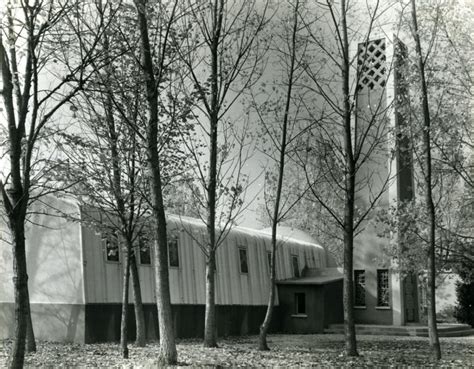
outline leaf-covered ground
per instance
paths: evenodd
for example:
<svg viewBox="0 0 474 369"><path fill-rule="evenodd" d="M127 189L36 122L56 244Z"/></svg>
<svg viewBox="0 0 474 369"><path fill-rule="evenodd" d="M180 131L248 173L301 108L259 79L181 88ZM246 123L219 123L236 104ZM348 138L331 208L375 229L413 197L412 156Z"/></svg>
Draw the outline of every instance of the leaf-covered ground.
<svg viewBox="0 0 474 369"><path fill-rule="evenodd" d="M465 368L474 367L474 337L454 338L441 338L443 358L438 364L429 359L428 338L381 336L358 336L360 358L346 358L343 353L343 336L335 334L324 335L271 335L268 340L272 350L267 352L260 352L255 349L257 336L220 339L220 347L216 349L203 348L200 340L181 340L178 345L179 366L240 367L302 367L309 366L325 368L330 367L356 367L360 368L373 367L414 367ZM66 367L121 367L125 368L140 367L150 368L157 366L158 343L150 343L143 349L130 344L130 360L121 359L117 344L62 344L47 342L39 342L37 353L26 355L25 367L47 367L51 368ZM1 341L0 352L0 368L6 366L11 341Z"/></svg>

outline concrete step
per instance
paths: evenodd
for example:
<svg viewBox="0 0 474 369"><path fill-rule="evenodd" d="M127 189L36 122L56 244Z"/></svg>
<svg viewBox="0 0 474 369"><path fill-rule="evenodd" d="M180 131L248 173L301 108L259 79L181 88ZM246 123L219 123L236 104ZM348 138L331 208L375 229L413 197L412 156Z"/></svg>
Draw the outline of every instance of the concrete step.
<svg viewBox="0 0 474 369"><path fill-rule="evenodd" d="M464 329L466 330L450 331L440 331L439 334L440 337L461 337L474 336L474 329ZM429 337L428 336L428 332L424 332L417 336Z"/></svg>
<svg viewBox="0 0 474 369"><path fill-rule="evenodd" d="M409 336L428 337L428 327L415 325L401 326L375 325L370 325L366 324L362 325L356 324L356 330L357 334L368 335L382 335L405 336ZM438 333L440 337L453 337L474 336L474 329L465 324L438 324ZM324 333L340 334L344 334L344 326L341 324L334 324L325 329Z"/></svg>

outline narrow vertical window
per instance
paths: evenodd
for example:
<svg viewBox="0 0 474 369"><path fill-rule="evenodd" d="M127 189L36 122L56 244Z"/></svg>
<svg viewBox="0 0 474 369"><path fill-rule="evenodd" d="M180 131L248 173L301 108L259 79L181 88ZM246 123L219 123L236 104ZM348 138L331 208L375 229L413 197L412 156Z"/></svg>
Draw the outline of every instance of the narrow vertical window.
<svg viewBox="0 0 474 369"><path fill-rule="evenodd" d="M271 251L267 251L267 255L268 267L269 271L271 271L272 257L272 253Z"/></svg>
<svg viewBox="0 0 474 369"><path fill-rule="evenodd" d="M295 293L295 314L300 315L305 315L306 313L306 308L305 293Z"/></svg>
<svg viewBox="0 0 474 369"><path fill-rule="evenodd" d="M247 252L246 248L239 248L239 252L240 268L240 272L246 274L248 273L248 269Z"/></svg>
<svg viewBox="0 0 474 369"><path fill-rule="evenodd" d="M357 306L362 307L366 305L365 298L365 270L354 270L354 292L355 302L354 300L355 306Z"/></svg>
<svg viewBox="0 0 474 369"><path fill-rule="evenodd" d="M102 244L105 252L106 260L106 261L111 262L119 262L119 240L117 232L108 232L107 234L103 235L102 240Z"/></svg>
<svg viewBox="0 0 474 369"><path fill-rule="evenodd" d="M292 259L293 275L295 278L299 278L300 276L299 264L298 257L297 255L292 255L291 257Z"/></svg>
<svg viewBox="0 0 474 369"><path fill-rule="evenodd" d="M377 272L377 306L382 307L388 307L390 299L389 298L390 293L389 288L389 274L388 269L378 269Z"/></svg>
<svg viewBox="0 0 474 369"><path fill-rule="evenodd" d="M169 262L169 266L179 268L179 245L178 239L177 237L173 237L168 240L168 244Z"/></svg>
<svg viewBox="0 0 474 369"><path fill-rule="evenodd" d="M140 264L145 265L151 265L151 249L148 241L144 236L140 235L139 238L138 244L139 250L139 260Z"/></svg>

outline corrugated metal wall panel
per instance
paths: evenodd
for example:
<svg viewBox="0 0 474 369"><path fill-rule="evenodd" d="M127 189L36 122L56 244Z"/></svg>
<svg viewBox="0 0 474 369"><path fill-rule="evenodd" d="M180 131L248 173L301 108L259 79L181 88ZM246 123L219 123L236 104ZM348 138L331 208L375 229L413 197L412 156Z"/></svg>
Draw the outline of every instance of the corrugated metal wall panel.
<svg viewBox="0 0 474 369"><path fill-rule="evenodd" d="M257 289L256 289L254 298L255 300L259 299L266 302L269 291L269 273L267 256L266 249L265 245L259 237L256 237L255 239L257 254L257 259L258 277L256 281L258 285ZM262 292L267 290L267 293Z"/></svg>
<svg viewBox="0 0 474 369"><path fill-rule="evenodd" d="M86 281L87 285L86 292L86 302L91 303L99 303L103 302L116 303L121 303L122 277L122 252L120 255L120 263L107 262L101 239L101 234L92 228L82 225L82 240L84 247L84 259L86 263L85 269ZM141 285L142 299L144 303L153 303L155 300L154 267L145 265L138 265L139 275ZM130 301L133 301L133 295L130 293Z"/></svg>
<svg viewBox="0 0 474 369"><path fill-rule="evenodd" d="M153 266L142 265L138 265L139 276L140 282L140 288L142 295L142 301L145 303L153 303L156 301L155 296L155 283L154 270ZM133 301L133 298L129 301Z"/></svg>
<svg viewBox="0 0 474 369"><path fill-rule="evenodd" d="M226 244L218 250L219 259L220 263L218 265L218 280L222 280L221 275L229 272L231 268L231 264L229 261L230 256L229 253L229 248L226 242ZM220 298L221 304L228 302L232 300L233 287L232 287L231 283L222 283L222 288L223 292L222 294L222 298Z"/></svg>
<svg viewBox="0 0 474 369"><path fill-rule="evenodd" d="M204 304L205 302L205 258L203 252L195 240L192 243L191 251L193 255L193 270L194 270L192 283L194 284L196 292L196 300L190 303Z"/></svg>
<svg viewBox="0 0 474 369"><path fill-rule="evenodd" d="M193 266L189 251L187 250L191 247L188 243L184 234L184 231L179 231L179 243L178 248L180 259L180 264L183 268L183 275L181 289L182 287L182 294L181 292L179 303L183 304L186 299L193 301L195 298L192 293L193 287L191 283L185 283L185 281L191 280L193 271Z"/></svg>
<svg viewBox="0 0 474 369"><path fill-rule="evenodd" d="M236 229L230 232L226 239L217 251L216 298L216 303L220 305L267 305L270 280L267 255L271 248L271 240L269 235L261 235L256 231ZM205 304L205 257L197 241L202 242L205 238L205 226L178 220L169 221L169 233L179 235L179 268L170 268L171 303L176 304ZM121 264L107 263L102 250L100 236L91 230L83 232L83 239L87 261L87 302L120 302L122 281ZM293 278L291 255L298 255L300 273L304 267L325 267L324 249L315 245L288 241L282 243L281 239L277 251L277 279ZM144 302L154 302L155 286L154 267L139 265L139 272ZM239 246L245 247L247 251L248 273L240 273ZM193 238L189 233L193 231Z"/></svg>
<svg viewBox="0 0 474 369"><path fill-rule="evenodd" d="M261 272L261 268L258 262L258 255L260 251L258 248L258 245L255 238L250 239L252 240L247 240L249 270L247 282L248 282L247 287L249 302L252 302L252 304L263 304L262 297L266 292L262 289L258 280L265 277Z"/></svg>
<svg viewBox="0 0 474 369"><path fill-rule="evenodd" d="M183 273L180 273L178 268L174 267L170 267L169 270L170 293L171 301L178 304L183 300L184 300L180 295L180 291L183 291L182 285L182 281L181 281Z"/></svg>
<svg viewBox="0 0 474 369"><path fill-rule="evenodd" d="M216 253L216 304L226 304L230 299L230 294L228 281L225 277L228 265L226 256L227 246L226 242L219 247Z"/></svg>
<svg viewBox="0 0 474 369"><path fill-rule="evenodd" d="M122 263L105 263L105 285L106 301L113 303L120 303L122 300L121 295L122 297Z"/></svg>

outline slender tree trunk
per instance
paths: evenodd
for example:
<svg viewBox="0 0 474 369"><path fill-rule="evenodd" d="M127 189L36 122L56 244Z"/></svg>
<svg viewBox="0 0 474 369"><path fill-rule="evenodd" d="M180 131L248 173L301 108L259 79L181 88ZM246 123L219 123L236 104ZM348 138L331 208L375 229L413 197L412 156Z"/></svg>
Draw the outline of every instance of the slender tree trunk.
<svg viewBox="0 0 474 369"><path fill-rule="evenodd" d="M436 288L435 283L436 271L435 262L434 241L430 241L431 245L429 246L427 263L428 271L427 302L428 300L428 325L430 345L431 350L433 357L437 360L441 360L441 351L437 327L436 316L436 294L435 296ZM430 218L430 224L434 231L434 226ZM433 236L430 234L430 240ZM435 233L433 232L430 229L430 233Z"/></svg>
<svg viewBox="0 0 474 369"><path fill-rule="evenodd" d="M344 313L345 335L345 340L346 354L349 356L358 356L354 315L353 306L353 238L352 223L350 223L344 231L344 264L343 287L343 301ZM353 218L353 211L351 211L350 206L346 204L345 215L346 220Z"/></svg>
<svg viewBox="0 0 474 369"><path fill-rule="evenodd" d="M160 211L155 211L155 219L158 218L158 223L155 227L155 236L158 240L155 249L156 286L157 306L159 327L160 343L160 355L164 365L172 365L177 363L177 354L172 316L170 292L169 284L168 257L166 231L166 221L163 206ZM151 199L155 202L155 194Z"/></svg>
<svg viewBox="0 0 474 369"><path fill-rule="evenodd" d="M27 311L28 309L27 318L27 330L26 347L26 351L29 353L36 352L36 344L33 326L32 322L30 301L29 296L29 291L27 291L28 295L28 306Z"/></svg>
<svg viewBox="0 0 474 369"><path fill-rule="evenodd" d="M14 289L15 311L15 318L14 339L12 349L10 356L9 367L13 369L19 368L23 368L24 362L26 337L28 321L28 280L26 264L24 221L10 218L10 228L13 232L13 277Z"/></svg>
<svg viewBox="0 0 474 369"><path fill-rule="evenodd" d="M293 83L293 78L295 70L296 50L296 38L298 30L299 4L298 0L295 6L291 37L290 62L284 114L283 119L281 142L279 150L278 167L279 169L274 210L272 218L272 240L271 269L269 297L265 319L260 327L259 342L259 350L269 350L267 342L267 335L269 330L275 302L276 278L276 261L277 239L277 227L280 220L280 206L285 168L285 159L286 153L289 115L292 95Z"/></svg>
<svg viewBox="0 0 474 369"><path fill-rule="evenodd" d="M352 142L351 112L350 101L350 89L349 82L350 66L349 45L347 32L346 13L347 12L345 0L341 0L341 22L343 42L343 46L342 51L343 55L342 76L343 83L342 90L344 100L343 104L344 126L345 166L346 166L345 181L345 198L344 221L344 264L343 287L344 320L345 326L345 340L346 354L349 356L358 356L356 338L355 324L353 306L353 253L354 231L354 208L355 186L355 177L356 173Z"/></svg>
<svg viewBox="0 0 474 369"><path fill-rule="evenodd" d="M144 314L141 291L140 283L137 265L137 260L134 253L132 252L130 262L130 267L132 283L132 287L134 299L134 306L136 326L136 340L135 344L139 347L144 347L146 343L146 330Z"/></svg>
<svg viewBox="0 0 474 369"><path fill-rule="evenodd" d="M154 218L154 232L156 241L155 254L156 282L156 292L160 339L160 358L165 365L172 365L177 363L177 354L173 324L169 283L168 256L166 221L163 200L160 163L157 144L158 132L158 88L155 78L155 72L149 39L146 11L146 0L135 0L137 11L143 59L143 70L146 83L146 93L148 105L148 113L149 117L146 132L147 156L147 163L150 175L151 197L152 210ZM159 73L164 73L162 65ZM162 45L163 49L168 45Z"/></svg>
<svg viewBox="0 0 474 369"><path fill-rule="evenodd" d="M131 240L126 240L127 243L126 248L126 252L124 253L123 270L123 278L122 301L121 328L121 333L120 346L123 359L129 359L128 340L128 302L130 275L130 256L132 245Z"/></svg>
<svg viewBox="0 0 474 369"><path fill-rule="evenodd" d="M215 281L216 259L215 251L212 251L208 257L208 261L206 265L206 299L205 318L204 347L217 347L217 332L216 317L215 294Z"/></svg>
<svg viewBox="0 0 474 369"><path fill-rule="evenodd" d="M268 351L269 347L267 341L267 336L270 326L274 308L275 301L276 283L276 271L275 267L276 257L276 236L273 240L273 232L272 234L272 246L271 263L270 290L266 314L263 322L260 327L259 338L259 350L264 351Z"/></svg>
<svg viewBox="0 0 474 369"><path fill-rule="evenodd" d="M107 87L105 102L105 108L109 132L109 145L111 153L113 173L112 187L118 212L122 223L122 235L127 241L126 263L123 263L129 265L124 268L123 298L121 330L121 349L124 358L128 358L127 335L128 297L129 293L130 273L132 276L132 285L134 297L135 316L136 324L136 342L137 346L141 347L145 346L145 329L143 307L141 295L139 277L136 262L135 254L132 241L134 231L131 223L133 222L135 191L130 192L128 211L126 209L126 204L122 189L121 170L121 160L118 147L117 148L118 135L116 130L112 97L113 93L109 83L112 73L109 52L109 42L106 34L104 37L104 48L106 52L108 63L106 67L107 75L106 83ZM129 175L129 181L130 190L135 189L134 172L135 174L135 155L133 154L132 175ZM136 149L135 133L132 133L133 147L132 151Z"/></svg>
<svg viewBox="0 0 474 369"><path fill-rule="evenodd" d="M22 140L24 136L24 119L16 122L15 107L13 96L13 78L6 53L0 35L0 64L2 75L3 87L2 96L8 123L8 135L10 166L10 184L8 190L0 180L0 187L4 208L8 218L8 226L12 236L14 301L15 301L15 317L14 340L9 360L9 368L22 368L24 363L25 348L29 309L28 298L28 281L25 242L25 225L26 211L29 198L29 177L24 178L22 182L22 173L29 176L28 166L22 169ZM24 116L20 110L20 117ZM26 87L24 91L30 91ZM25 158L24 162L29 163ZM28 84L28 75L26 78Z"/></svg>
<svg viewBox="0 0 474 369"><path fill-rule="evenodd" d="M215 291L216 245L215 224L216 218L216 180L217 175L216 171L217 161L217 119L211 123L211 142L210 169L208 192L208 216L207 225L209 241L206 268L206 295L205 318L204 336L203 347L217 347L217 329L215 307Z"/></svg>
<svg viewBox="0 0 474 369"><path fill-rule="evenodd" d="M423 57L418 29L415 0L411 0L412 12L413 35L416 46L418 70L419 70L422 96L423 134L424 158L423 156L424 165L425 199L429 228L427 260L428 278L427 294L428 310L428 322L430 345L433 357L438 361L441 357L441 351L437 328L436 317L435 282L436 271L435 258L435 226L435 209L432 196L432 171L431 148L431 140L430 136L431 130L431 122L430 117L427 87L425 77L425 71Z"/></svg>
<svg viewBox="0 0 474 369"><path fill-rule="evenodd" d="M218 83L219 49L219 44L221 33L224 8L224 4L223 0L215 0L213 6L213 33L212 42L210 47L211 55L211 109L209 113L210 132L209 173L207 188L207 205L208 211L207 226L209 242L208 247L206 278L206 296L204 340L203 343L204 347L217 347L217 341L216 332L217 328L215 312L215 277L214 279L216 261L215 257L216 247L216 198L217 176L217 148L219 113L219 87Z"/></svg>
<svg viewBox="0 0 474 369"><path fill-rule="evenodd" d="M156 287L157 305L159 326L160 342L160 353L163 364L169 365L176 364L177 360L177 355L172 316L170 290L169 284L168 253L166 226L166 222L161 189L161 180L158 156L156 134L153 139L149 139L149 145L153 147L149 149L149 168L152 173L151 187L152 186L151 196L153 207L153 211L155 222L154 227L154 231L157 241L155 249Z"/></svg>

